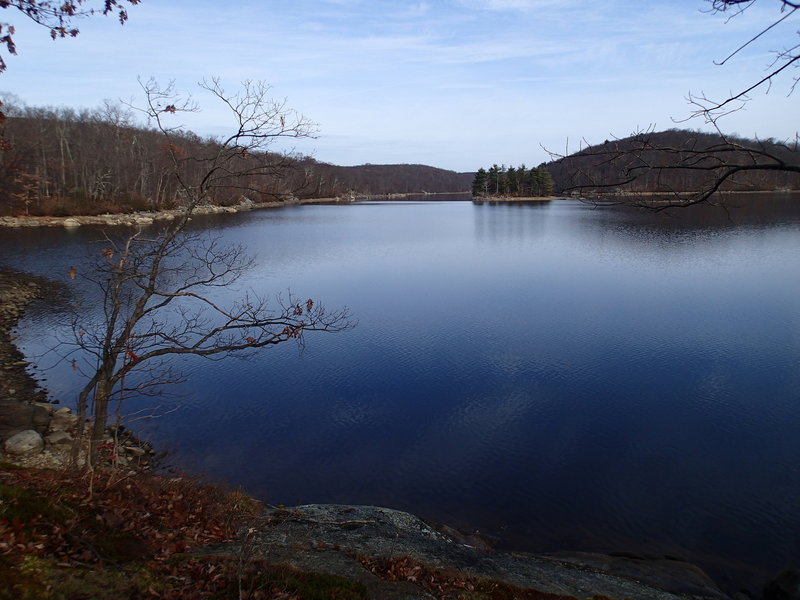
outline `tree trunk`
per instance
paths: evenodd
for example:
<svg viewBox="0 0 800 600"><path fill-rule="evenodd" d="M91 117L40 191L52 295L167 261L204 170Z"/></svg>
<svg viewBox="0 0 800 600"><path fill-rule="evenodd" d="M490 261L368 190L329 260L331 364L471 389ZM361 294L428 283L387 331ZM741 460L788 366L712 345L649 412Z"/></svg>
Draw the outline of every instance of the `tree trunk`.
<svg viewBox="0 0 800 600"><path fill-rule="evenodd" d="M89 457L89 463L93 466L97 464L98 448L103 441L108 415L108 405L113 385L109 380L113 374L113 363L111 368L104 369L104 374L97 383L94 393L94 421L91 434Z"/></svg>

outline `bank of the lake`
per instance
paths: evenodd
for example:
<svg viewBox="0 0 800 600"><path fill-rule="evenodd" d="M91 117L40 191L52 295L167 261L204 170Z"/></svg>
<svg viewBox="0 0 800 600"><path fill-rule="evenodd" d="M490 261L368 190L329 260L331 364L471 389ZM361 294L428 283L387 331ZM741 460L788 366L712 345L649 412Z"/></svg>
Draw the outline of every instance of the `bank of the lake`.
<svg viewBox="0 0 800 600"><path fill-rule="evenodd" d="M33 216L28 215L0 216L0 227L62 227L71 228L83 226L144 226L159 222L170 222L182 214L183 209L167 209L155 211L140 211L129 213L107 213L92 215ZM221 206L207 204L195 206L191 213L196 216L222 214L233 214L258 210L283 208L293 206L326 205L347 205L356 202L385 201L396 201L411 198L423 198L427 200L437 200L447 196L466 196L465 192L446 192L440 193L350 194L337 197L309 198L300 198L290 197L286 199L257 203L247 200L235 205ZM550 199L521 199L525 201L542 201Z"/></svg>
<svg viewBox="0 0 800 600"><path fill-rule="evenodd" d="M180 209L154 211L142 211L131 213L111 213L95 215L33 216L10 216L0 217L0 227L50 227L109 226L131 226L148 225L161 221L167 222L173 220L184 212ZM351 202L351 198L318 198L314 199L292 199L285 201L279 201L259 203L248 201L235 205L228 206L202 205L196 206L191 213L195 215L232 214L255 210L280 208L295 205L330 204L346 204Z"/></svg>

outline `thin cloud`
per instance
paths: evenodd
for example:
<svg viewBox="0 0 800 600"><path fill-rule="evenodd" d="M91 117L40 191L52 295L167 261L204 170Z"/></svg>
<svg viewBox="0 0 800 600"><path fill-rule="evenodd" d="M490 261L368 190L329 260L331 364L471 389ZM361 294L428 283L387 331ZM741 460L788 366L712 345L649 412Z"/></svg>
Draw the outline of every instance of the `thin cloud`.
<svg viewBox="0 0 800 600"><path fill-rule="evenodd" d="M771 57L766 51L794 40L795 20L721 69L713 65L775 16L768 2L727 23L721 17L699 13L703 0L670 3L617 0L593 3L568 3L552 0L392 0L298 0L284 4L245 0L223 6L209 0L149 0L130 10L130 20L123 28L110 19L87 19L78 38L53 42L41 27L17 21L19 56L8 57L9 70L0 77L0 88L15 93L31 105L97 106L103 98L128 98L138 91L136 76L175 79L178 88L194 91L197 80L219 74L230 87L244 78L272 82L274 94L322 125L322 136L307 150L332 163L424 162L465 171L485 164L492 154L508 163L537 164L546 158L538 144L584 137L601 141L611 134L627 135L639 125L654 122L665 128L687 111L684 99L690 89L719 97L760 73ZM767 104L759 97L753 107L729 120L742 133L783 138L793 133L793 106L774 88ZM222 112L206 102L191 124L200 135L218 131ZM755 107L769 104L769 115Z"/></svg>

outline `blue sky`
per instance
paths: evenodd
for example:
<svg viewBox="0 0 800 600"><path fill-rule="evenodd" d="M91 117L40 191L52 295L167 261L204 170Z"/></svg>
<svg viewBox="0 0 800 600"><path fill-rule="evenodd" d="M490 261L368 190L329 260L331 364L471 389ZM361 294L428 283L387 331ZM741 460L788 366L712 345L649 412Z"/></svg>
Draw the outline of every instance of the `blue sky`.
<svg viewBox="0 0 800 600"><path fill-rule="evenodd" d="M0 19L16 25L19 56L7 58L9 69L0 76L0 91L13 93L29 105L98 106L105 99L132 99L139 90L137 77L175 80L177 88L192 92L203 111L185 118L183 123L201 135L226 132L225 113L195 86L204 77L219 76L229 90L245 79L269 81L274 95L319 124L320 137L291 145L295 149L332 164L421 163L466 172L495 163L536 165L548 159L545 149L577 151L583 138L592 144L648 127L667 129L691 112L684 98L692 91L720 99L763 76L775 50L795 44L798 21L793 16L725 66L714 65L778 15L779 0L761 0L736 19L701 12L709 7L704 0L572 2L549 0L444 0L438 1L296 0L292 2L193 0L146 0L129 10L130 20L122 27L112 18L95 17L81 22L79 38L52 41L47 32L11 10L0 11ZM757 92L748 108L721 121L725 132L785 139L796 134L795 97L788 95L791 80L778 81L767 95ZM690 121L685 127L707 129L701 121Z"/></svg>

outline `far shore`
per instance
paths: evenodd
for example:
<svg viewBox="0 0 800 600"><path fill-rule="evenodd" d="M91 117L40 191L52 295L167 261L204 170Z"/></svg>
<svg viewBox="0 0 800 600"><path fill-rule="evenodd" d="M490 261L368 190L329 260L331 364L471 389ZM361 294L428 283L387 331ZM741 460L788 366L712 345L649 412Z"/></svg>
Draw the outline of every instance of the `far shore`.
<svg viewBox="0 0 800 600"><path fill-rule="evenodd" d="M130 213L105 213L96 215L42 216L0 216L0 227L57 227L76 228L84 225L97 226L138 226L149 225L159 221L169 221L175 219L182 212L181 208L157 211L142 211ZM291 199L259 203L249 201L233 206L201 205L194 208L192 214L197 216L215 214L234 213L301 205L347 205L356 202L390 200L396 200L412 196L428 196L449 195L464 192L430 193L414 193L369 194L352 194L338 197ZM655 192L618 192L588 196L539 196L517 197L504 196L472 197L472 202L476 204L513 203L545 203L555 200L576 200L584 202L590 202L614 204L632 202L637 198L646 203L656 205L675 203L675 198L690 197L693 192L677 192L669 198L663 198L663 193ZM725 191L723 195L757 194L800 193L800 190L764 190L760 191Z"/></svg>
<svg viewBox="0 0 800 600"><path fill-rule="evenodd" d="M105 213L97 215L37 216L0 216L0 227L60 227L73 228L85 225L116 226L134 226L149 225L159 221L171 221L181 214L181 208L156 211L141 211L130 213ZM432 193L421 192L415 193L371 194L353 194L337 197L290 199L283 201L277 200L269 202L257 203L250 201L231 206L201 205L193 208L192 215L202 215L245 212L254 210L280 208L299 205L345 205L362 201L374 201L399 199L418 195L431 196L455 194L464 192L452 192Z"/></svg>
<svg viewBox="0 0 800 600"><path fill-rule="evenodd" d="M148 225L158 221L169 221L174 219L181 213L181 209L157 211L143 211L131 213L110 213L95 215L48 216L10 216L0 217L0 227L78 227L84 225L125 226ZM318 204L347 204L352 201L348 198L316 198L314 199L295 199L287 202L277 201L261 203L247 203L230 206L202 205L194 208L191 214L196 215L235 213L261 209L278 208L295 205Z"/></svg>

